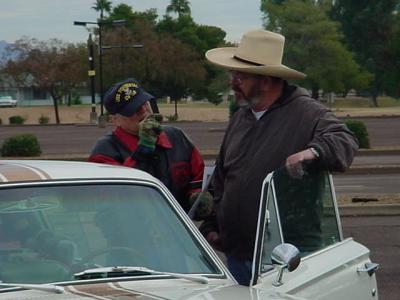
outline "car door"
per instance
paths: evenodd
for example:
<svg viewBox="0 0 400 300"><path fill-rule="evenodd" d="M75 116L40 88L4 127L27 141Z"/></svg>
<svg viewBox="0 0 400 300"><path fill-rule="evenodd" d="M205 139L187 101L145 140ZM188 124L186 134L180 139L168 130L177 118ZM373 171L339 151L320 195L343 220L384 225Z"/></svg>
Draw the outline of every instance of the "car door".
<svg viewBox="0 0 400 300"><path fill-rule="evenodd" d="M291 178L286 171L282 169L268 175L263 184L254 257L252 283L255 288L263 290L274 290L310 299L350 299L354 300L363 299L378 299L376 280L374 273L378 266L370 261L368 249L351 238L344 239L342 232L331 174L310 169L301 179ZM283 243L289 243L297 247L300 252L301 262L297 269L291 272L284 271L281 280L277 279L279 267L271 262L271 254L274 247Z"/></svg>

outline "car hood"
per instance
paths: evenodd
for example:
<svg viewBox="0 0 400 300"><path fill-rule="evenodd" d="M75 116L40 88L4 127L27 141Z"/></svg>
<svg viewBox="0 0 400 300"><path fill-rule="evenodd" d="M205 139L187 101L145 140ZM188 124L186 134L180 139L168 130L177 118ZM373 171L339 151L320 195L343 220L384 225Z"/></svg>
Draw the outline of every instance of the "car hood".
<svg viewBox="0 0 400 300"><path fill-rule="evenodd" d="M40 300L46 299L59 300L90 300L94 299L127 300L133 299L142 300L151 300L155 299L172 300L198 299L217 300L232 300L236 299L245 300L300 300L303 298L294 297L289 295L256 289L238 285L229 280L212 280L207 284L194 283L171 279L172 280L158 280L128 281L84 284L64 286L64 292L59 294L35 290L28 290L12 291L0 293L0 300Z"/></svg>

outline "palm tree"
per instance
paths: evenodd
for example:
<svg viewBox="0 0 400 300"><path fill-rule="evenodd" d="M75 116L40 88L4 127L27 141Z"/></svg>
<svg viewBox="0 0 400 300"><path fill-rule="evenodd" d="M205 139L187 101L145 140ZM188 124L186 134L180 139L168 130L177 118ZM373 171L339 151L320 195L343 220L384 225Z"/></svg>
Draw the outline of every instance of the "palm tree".
<svg viewBox="0 0 400 300"><path fill-rule="evenodd" d="M110 13L112 4L111 1L105 0L96 0L96 1L92 7L94 10L99 11L100 11L100 20L102 20L104 15L104 11L108 13Z"/></svg>
<svg viewBox="0 0 400 300"><path fill-rule="evenodd" d="M167 6L166 10L167 14L173 12L178 14L178 17L180 17L184 15L191 15L190 2L186 0L171 0L171 3Z"/></svg>

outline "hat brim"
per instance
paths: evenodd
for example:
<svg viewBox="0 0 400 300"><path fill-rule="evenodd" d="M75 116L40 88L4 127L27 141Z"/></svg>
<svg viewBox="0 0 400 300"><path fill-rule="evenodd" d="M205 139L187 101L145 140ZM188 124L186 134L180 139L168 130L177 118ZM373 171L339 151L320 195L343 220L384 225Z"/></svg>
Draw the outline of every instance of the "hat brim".
<svg viewBox="0 0 400 300"><path fill-rule="evenodd" d="M208 61L223 68L230 70L233 70L262 75L272 76L285 79L302 79L306 77L306 74L303 73L290 68L284 65L263 65L259 66L236 59L234 56L237 49L236 47L224 47L222 48L217 48L207 51L205 55Z"/></svg>
<svg viewBox="0 0 400 300"><path fill-rule="evenodd" d="M146 92L142 91L134 97L134 101L130 101L127 105L124 106L123 110L118 112L118 114L128 117L129 117L136 113L139 108L145 103L150 100L155 98L154 96Z"/></svg>

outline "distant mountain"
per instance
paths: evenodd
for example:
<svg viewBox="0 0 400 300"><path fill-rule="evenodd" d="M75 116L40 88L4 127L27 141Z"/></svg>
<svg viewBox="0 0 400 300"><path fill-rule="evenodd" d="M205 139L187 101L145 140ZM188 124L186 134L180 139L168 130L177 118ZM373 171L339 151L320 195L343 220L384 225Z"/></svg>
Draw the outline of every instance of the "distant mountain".
<svg viewBox="0 0 400 300"><path fill-rule="evenodd" d="M0 40L0 49L5 47L9 44L5 41Z"/></svg>
<svg viewBox="0 0 400 300"><path fill-rule="evenodd" d="M5 49L9 44L5 41L0 40L0 55L4 53Z"/></svg>
<svg viewBox="0 0 400 300"><path fill-rule="evenodd" d="M11 57L6 57L6 50L7 46L11 45L5 41L0 40L0 63L1 63L7 60L8 59L13 57L11 54Z"/></svg>
<svg viewBox="0 0 400 300"><path fill-rule="evenodd" d="M4 41L0 41L0 65L3 62L5 53L5 49L8 45L8 43Z"/></svg>

